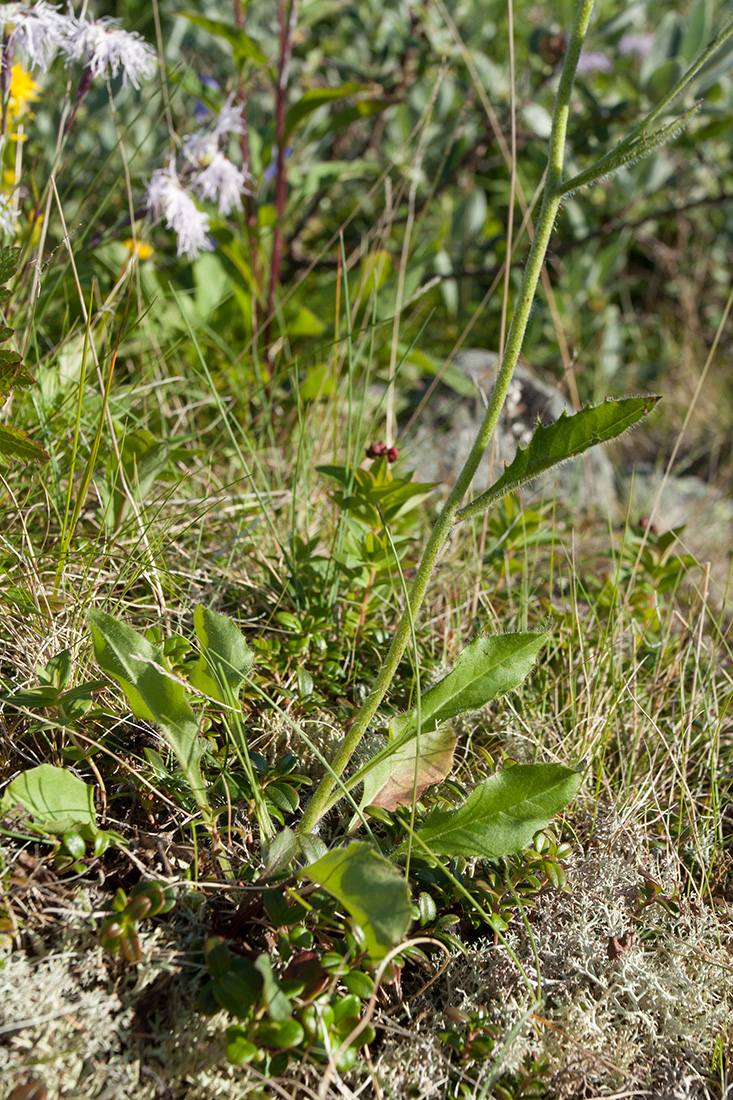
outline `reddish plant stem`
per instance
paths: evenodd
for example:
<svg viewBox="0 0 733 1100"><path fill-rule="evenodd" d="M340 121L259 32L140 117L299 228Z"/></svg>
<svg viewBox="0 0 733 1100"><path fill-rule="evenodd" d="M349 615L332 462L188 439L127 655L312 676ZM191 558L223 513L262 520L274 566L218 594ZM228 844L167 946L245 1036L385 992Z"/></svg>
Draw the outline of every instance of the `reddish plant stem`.
<svg viewBox="0 0 733 1100"><path fill-rule="evenodd" d="M280 40L276 110L276 148L275 225L273 238L264 335L266 362L270 367L270 337L273 318L276 288L279 282L282 264L284 240L284 223L287 200L286 148L285 137L288 80L292 51L292 44L297 15L297 0L290 0L289 14L287 10L287 0L279 0L279 36Z"/></svg>
<svg viewBox="0 0 733 1100"><path fill-rule="evenodd" d="M0 93L2 97L2 115L1 132L3 136L7 134L9 100L12 81L12 72L14 57L14 47L6 28L3 35L2 52L2 64L0 70Z"/></svg>

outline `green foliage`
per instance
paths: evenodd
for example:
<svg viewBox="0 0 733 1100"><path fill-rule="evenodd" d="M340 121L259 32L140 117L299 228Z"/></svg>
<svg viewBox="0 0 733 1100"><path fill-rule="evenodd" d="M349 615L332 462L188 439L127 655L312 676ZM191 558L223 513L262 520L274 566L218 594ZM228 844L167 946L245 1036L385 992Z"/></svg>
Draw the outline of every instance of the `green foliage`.
<svg viewBox="0 0 733 1100"><path fill-rule="evenodd" d="M92 707L94 694L105 687L105 681L93 680L69 688L73 670L71 650L65 648L49 660L43 669L37 667L36 672L39 684L19 691L2 695L3 703L33 711L52 710L55 722L61 725L70 725L83 716Z"/></svg>
<svg viewBox="0 0 733 1100"><path fill-rule="evenodd" d="M121 467L126 485L133 491L137 500L142 504L149 495L155 482L167 467L170 455L168 445L154 438L150 431L138 429L125 435L120 447L119 460L116 455L110 455L107 464L107 476L102 485L105 524L110 532L117 530L124 520L130 506L128 497L119 484L119 472Z"/></svg>
<svg viewBox="0 0 733 1100"><path fill-rule="evenodd" d="M302 874L329 892L343 904L362 930L370 957L379 961L404 935L411 919L411 909L407 885L404 879L390 862L377 854L370 845L362 842L353 842L344 849L336 848L303 869Z"/></svg>
<svg viewBox="0 0 733 1100"><path fill-rule="evenodd" d="M27 463L48 461L49 455L41 446L33 442L24 429L2 424L0 428L0 467L7 467L16 462ZM0 350L0 410L5 405L14 387L19 388L33 385L35 380L23 364L21 356L14 350ZM12 292L5 284L12 278L16 271L20 249L9 247L0 249L0 304L5 305L10 299ZM6 342L13 336L14 330L3 323L0 326L0 343Z"/></svg>
<svg viewBox="0 0 733 1100"><path fill-rule="evenodd" d="M66 833L75 825L83 826L92 832L96 832L96 816L94 806L94 789L80 780L69 771L45 763L24 772L9 784L3 795L2 809L5 814L19 805L33 816L34 822L42 829L51 833Z"/></svg>
<svg viewBox="0 0 733 1100"><path fill-rule="evenodd" d="M440 729L445 723L479 709L489 702L519 686L529 673L549 635L528 633L476 637L458 656L451 671L420 698L420 704L408 713L393 718L389 724L389 744L353 776L350 786L363 779L364 785L361 806L379 805L391 810L406 801L411 801L415 786L419 794L427 784L445 778L452 763L455 739L450 732Z"/></svg>
<svg viewBox="0 0 733 1100"><path fill-rule="evenodd" d="M70 866L78 872L85 870L82 861L88 844L94 857L102 855L109 845L120 839L114 832L101 830L97 824L94 803L94 789L75 776L71 771L48 764L42 764L22 772L7 785L0 803L0 816L7 818L19 811L31 817L31 826L35 834L57 836L60 841L57 864L60 871Z"/></svg>
<svg viewBox="0 0 733 1100"><path fill-rule="evenodd" d="M447 811L434 810L414 835L422 848L434 855L491 858L516 852L530 843L535 833L545 828L550 818L557 813L575 796L582 776L569 768L559 765L516 765L501 770L476 787L462 806Z"/></svg>
<svg viewBox="0 0 733 1100"><path fill-rule="evenodd" d="M251 670L253 657L241 633L231 619L198 605L194 613L194 627L202 651L200 659L188 675L193 686L213 699L224 702L224 686L236 695Z"/></svg>
<svg viewBox="0 0 733 1100"><path fill-rule="evenodd" d="M61 66L36 107L43 124L17 144L33 184L13 194L27 225L12 309L26 320L38 387L14 352L0 352L0 398L26 428L0 427L0 465L49 457L25 434L41 428L51 456L46 499L14 470L2 550L2 606L9 625L2 658L6 834L52 839L55 869L83 875L118 837L97 827L90 764L125 832L149 830L196 854L165 871L201 880L202 897L247 888L229 932L190 952L204 977L199 1008L227 1013L226 1057L274 1078L295 1058L347 1072L375 1033L370 1024L343 1051L376 988L432 961L413 946L379 969L414 926L455 953L492 933L499 939L547 892L566 889L567 840L547 825L580 791L579 771L539 760L592 758L600 791L609 767L625 793L659 765L637 722L644 712L666 733L672 703L648 706L646 672L692 706L674 735L685 748L676 808L665 823L700 860L701 836L725 853L724 768L726 701L705 702L703 646L682 662L666 612L696 563L670 533L628 526L609 561L568 583L556 573L558 520L546 507L524 508L517 491L564 461L617 438L654 408L656 396L606 400L619 385L668 390L669 364L698 350L681 316L693 300L675 249L683 232L698 242L701 348L723 313L732 227L726 212L731 91L730 19L712 43L713 5L695 0L687 18L664 11L644 61L630 65L620 43L660 7L643 3L602 15L583 46L586 0L570 40L527 4L515 10L519 174L524 196L540 188L551 154L529 258L512 191L478 101L485 85L500 121L510 116L503 3L450 5L455 35L435 5L413 5L406 21L378 0L350 4L300 4L293 29L278 22L287 5L243 4L243 27L187 11L184 48L164 19L163 47L175 93L143 113L115 83L115 127L91 102L60 101ZM368 439L394 438L408 387L443 373L442 358L466 335L469 318L486 346L508 348L474 454L447 500L398 464L410 441L361 454ZM192 115L209 110L208 137L225 102L242 116L219 148L249 172L247 193L226 213L196 193L213 249L190 264L174 256L164 218L157 229L139 219L152 148L206 139ZM536 432L486 492L464 504L479 456L490 444L520 349L592 404ZM471 1065L494 1062L482 1090L499 1098L542 1094L543 1063L498 1076L499 1028L481 1011L448 1015L441 1034L454 1059L450 1095L472 1095ZM140 632L97 610L89 614L97 662L152 731L121 719L121 702L94 709L103 682L73 671L74 641L48 660L46 645L98 600L112 603ZM174 903L167 885L120 886L100 929L101 944L130 962L141 961L140 923ZM75 121L53 171L73 162L75 178L59 191L65 224L40 188L56 119ZM701 745L711 749L703 788L707 833L688 827L689 761ZM517 714L538 763L513 764L512 732ZM560 65L582 47L587 65L573 85L563 76L552 122ZM554 254L551 304L533 294L548 249ZM498 295L486 294L508 260L509 337ZM116 345L111 323L127 286L133 288ZM14 276L17 250L0 251L0 283ZM444 376L464 397L475 390L453 365ZM152 257L121 244L155 235ZM89 347L102 392L85 385ZM229 890L205 881L217 859ZM484 571L471 599L470 554ZM641 905L661 903L661 888L645 886ZM729 433L720 435L718 460L730 463ZM189 613L202 590L225 615L198 605ZM650 304L658 294L668 312L659 321ZM588 66L599 51L609 62L594 74ZM490 705L490 721L462 721ZM17 929L1 910L0 935ZM213 926L227 933L226 903ZM458 525L484 512L485 527ZM671 93L686 97L673 118ZM422 558L425 529L438 517ZM691 446L685 462L705 462Z"/></svg>
<svg viewBox="0 0 733 1100"><path fill-rule="evenodd" d="M584 408L570 417L565 413L554 423L548 426L538 423L529 444L524 448L519 447L516 456L497 481L484 493L458 512L457 519L462 520L476 515L504 496L515 491L553 467L583 453L592 447L609 441L622 435L654 408L660 398L654 396L603 402L602 406Z"/></svg>
<svg viewBox="0 0 733 1100"><path fill-rule="evenodd" d="M281 928L279 952L287 958L287 965L276 975L269 955L261 954L254 959L234 955L222 937L209 937L204 946L204 959L208 977L199 994L199 1006L204 1013L223 1009L242 1023L229 1026L226 1033L226 1057L236 1065L253 1064L269 1075L287 1068L289 1052L299 1048L320 1061L327 1061L359 1023L363 1001L371 996L372 987L368 976L359 970L346 971L342 979L347 990L332 991L325 959L312 949L298 950L293 943L303 930L292 926L287 932ZM338 1068L343 1072L354 1066L357 1048L371 1043L375 1036L374 1028L367 1025L338 1058ZM288 917L274 909L272 917Z"/></svg>

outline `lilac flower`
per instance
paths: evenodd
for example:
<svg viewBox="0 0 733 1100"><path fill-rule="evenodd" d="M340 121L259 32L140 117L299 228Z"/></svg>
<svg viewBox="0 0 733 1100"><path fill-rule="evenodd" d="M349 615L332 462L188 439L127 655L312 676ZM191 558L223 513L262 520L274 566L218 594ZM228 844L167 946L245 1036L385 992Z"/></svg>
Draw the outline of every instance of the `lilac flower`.
<svg viewBox="0 0 733 1100"><path fill-rule="evenodd" d="M650 32L632 32L623 35L619 41L617 47L618 51L621 56L635 56L640 59L644 58L649 52L654 40L654 34Z"/></svg>
<svg viewBox="0 0 733 1100"><path fill-rule="evenodd" d="M39 0L33 7L23 3L4 4L0 10L0 22L14 27L9 39L9 45L23 54L27 59L30 66L46 72L58 50L67 55L70 36L78 31L78 25L82 22L74 17L60 13L55 6L49 4L44 0Z"/></svg>
<svg viewBox="0 0 733 1100"><path fill-rule="evenodd" d="M188 259L195 259L201 252L213 250L208 236L209 226L209 219L207 214L199 209L191 196L181 185L176 172L174 163L172 159L168 167L154 172L147 189L147 208L154 219L164 217L167 226L174 231L178 239L178 256L184 255Z"/></svg>
<svg viewBox="0 0 733 1100"><path fill-rule="evenodd" d="M610 72L613 68L613 61L604 53L600 51L582 51L579 58L576 71L577 75L586 75L595 72Z"/></svg>
<svg viewBox="0 0 733 1100"><path fill-rule="evenodd" d="M216 152L209 164L195 175L192 187L202 199L217 202L220 214L225 217L233 210L241 210L242 206L241 196L246 190L246 180L245 173L220 152Z"/></svg>
<svg viewBox="0 0 733 1100"><path fill-rule="evenodd" d="M78 20L74 33L69 35L67 50L68 56L74 60L79 59L89 68L93 77L114 77L122 70L123 85L129 82L138 90L142 81L148 79L153 75L156 65L156 55L151 46L138 34L121 29L116 20L107 17L93 22Z"/></svg>

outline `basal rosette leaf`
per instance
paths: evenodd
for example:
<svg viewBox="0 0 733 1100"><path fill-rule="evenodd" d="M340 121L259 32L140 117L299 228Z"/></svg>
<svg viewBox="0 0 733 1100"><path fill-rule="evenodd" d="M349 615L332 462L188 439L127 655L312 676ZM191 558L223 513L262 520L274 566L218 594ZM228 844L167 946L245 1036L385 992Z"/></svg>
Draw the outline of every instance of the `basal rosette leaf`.
<svg viewBox="0 0 733 1100"><path fill-rule="evenodd" d="M435 856L491 859L514 853L527 846L538 831L546 827L550 819L572 800L580 783L581 775L572 769L558 764L516 765L502 769L477 786L462 805L454 809L433 811L415 836Z"/></svg>
<svg viewBox="0 0 733 1100"><path fill-rule="evenodd" d="M340 901L363 931L368 950L373 960L381 959L405 935L411 919L410 893L405 878L392 863L377 853L367 842L352 842L348 847L333 849L315 862L302 869L298 874L310 879Z"/></svg>
<svg viewBox="0 0 733 1100"><path fill-rule="evenodd" d="M120 684L135 716L155 722L159 726L176 757L200 808L208 812L208 802L199 766L204 747L198 731L198 721L188 702L184 685L164 668L161 654L147 639L125 624L98 610L92 610L87 613L92 629L95 657L100 667Z"/></svg>

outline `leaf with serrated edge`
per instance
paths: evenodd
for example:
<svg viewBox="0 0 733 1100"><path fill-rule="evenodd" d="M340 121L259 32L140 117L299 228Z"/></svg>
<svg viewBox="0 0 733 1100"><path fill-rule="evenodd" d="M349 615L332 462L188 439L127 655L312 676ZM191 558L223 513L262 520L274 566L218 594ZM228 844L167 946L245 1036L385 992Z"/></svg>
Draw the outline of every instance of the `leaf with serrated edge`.
<svg viewBox="0 0 733 1100"><path fill-rule="evenodd" d="M581 778L580 774L565 766L554 764L518 765L500 770L475 788L463 805L449 811L437 810L432 812L415 835L432 853L439 856L490 859L516 852L529 844L536 832L546 827L551 817L567 805L575 795Z"/></svg>
<svg viewBox="0 0 733 1100"><path fill-rule="evenodd" d="M24 430L3 424L0 428L0 466L8 465L14 461L26 463L31 462L46 462L49 458L47 452L39 445L32 441Z"/></svg>
<svg viewBox="0 0 733 1100"><path fill-rule="evenodd" d="M458 512L457 520L462 520L479 513L490 504L536 478L554 466L583 453L590 448L620 436L654 408L660 397L649 396L607 400L599 406L588 406L571 416L564 412L558 420L547 426L538 424L528 446L518 449L514 459L501 476L488 490Z"/></svg>

